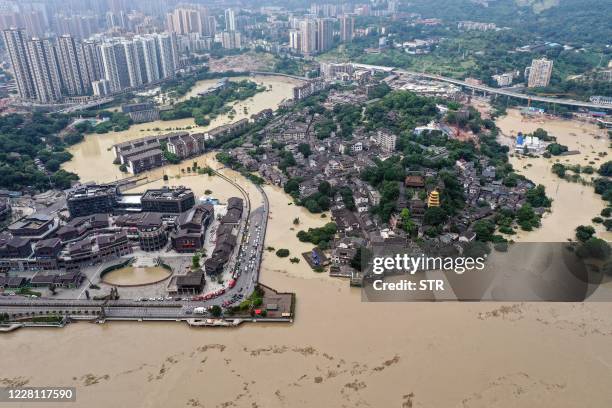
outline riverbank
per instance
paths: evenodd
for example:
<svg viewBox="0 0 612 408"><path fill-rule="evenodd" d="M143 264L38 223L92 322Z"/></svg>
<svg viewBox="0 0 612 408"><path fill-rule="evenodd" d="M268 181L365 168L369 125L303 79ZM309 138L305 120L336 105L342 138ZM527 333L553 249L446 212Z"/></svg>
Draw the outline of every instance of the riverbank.
<svg viewBox="0 0 612 408"><path fill-rule="evenodd" d="M538 184L544 185L548 196L553 199L550 213L544 214L541 227L530 232L520 231L512 239L525 242L563 242L570 238L574 238L574 231L577 226L592 224L591 219L599 215L606 204L599 195L595 194L593 186L569 182L560 178L551 171L552 165L556 162L567 164L591 165L596 168L609 159L612 154L606 132L595 125L579 121L544 117L524 118L517 109L509 109L507 114L496 121L501 131L501 144L509 144L518 132L531 133L540 127L557 138L557 142L567 146L569 150L579 150L580 154L567 156L527 158L516 155L510 156L510 162L518 173ZM597 236L608 241L612 241L612 233L607 231L600 225L594 225L597 231ZM603 158L598 157L600 153L605 154ZM591 179L589 175L582 175Z"/></svg>

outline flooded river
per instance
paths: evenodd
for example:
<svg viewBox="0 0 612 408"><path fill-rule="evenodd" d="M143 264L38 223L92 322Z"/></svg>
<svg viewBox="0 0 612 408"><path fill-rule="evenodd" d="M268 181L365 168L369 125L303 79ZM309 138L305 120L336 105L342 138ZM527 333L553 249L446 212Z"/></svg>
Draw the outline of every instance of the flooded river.
<svg viewBox="0 0 612 408"><path fill-rule="evenodd" d="M78 323L61 330L23 330L0 336L1 385L24 384L31 386L77 386L77 407L133 406L138 407L219 407L223 408L316 407L420 407L525 407L610 407L612 398L609 384L612 380L612 303L569 304L427 303L361 303L359 290L349 287L347 282L312 272L303 260L297 265L266 251L261 278L262 282L278 290L297 293L296 321L291 325L251 324L235 329L192 329L179 323L116 323L101 325ZM330 220L290 204L291 199L278 188L266 186L271 211L265 246L289 249L292 257L311 248L294 237L298 230L322 225ZM214 194L237 194L214 177L186 176L174 181L203 191L208 186ZM100 164L97 172L75 154L82 172L101 181L115 178L100 170L111 167L109 160L98 160L92 147L90 160ZM117 134L88 137L81 149L107 139L114 139ZM250 184L236 173L223 170L246 187ZM261 199L251 185L248 192L254 202ZM200 158L214 165L211 155ZM294 218L301 219L298 227L293 224Z"/></svg>

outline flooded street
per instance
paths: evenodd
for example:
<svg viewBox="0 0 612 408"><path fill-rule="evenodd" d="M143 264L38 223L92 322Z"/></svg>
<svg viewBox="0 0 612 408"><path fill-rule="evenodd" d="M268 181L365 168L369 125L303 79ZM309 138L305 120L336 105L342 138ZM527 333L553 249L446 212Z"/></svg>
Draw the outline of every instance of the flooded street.
<svg viewBox="0 0 612 408"><path fill-rule="evenodd" d="M511 109L507 115L497 120L497 124L505 137L515 137L518 132L531 133L539 128L545 129L551 136L557 137L557 142L568 147L569 151L578 150L580 154L564 156L554 156L549 159L543 157L533 158L523 158L515 155L509 159L517 173L523 175L537 184L543 184L549 197L553 199L551 213L545 214L542 220L542 227L530 232L521 231L512 238L519 241L544 242L562 242L574 237L574 231L577 226L592 224L591 219L599 214L606 204L594 191L593 186L569 182L552 173L551 168L554 163L590 165L596 169L603 163L609 159L612 154L606 132L595 125L574 120L536 118L532 119L524 119L518 110ZM597 225L598 236L609 241L612 240L612 233L606 232L602 225ZM590 181L591 177L597 177L596 173L592 175L582 174L583 177ZM606 153L605 157L599 158L598 153Z"/></svg>
<svg viewBox="0 0 612 408"><path fill-rule="evenodd" d="M1 385L77 386L77 401L73 407L214 407L227 408L314 407L456 407L469 408L509 407L609 407L612 403L612 350L609 345L612 334L612 303L565 304L551 303L362 303L359 290L348 286L348 282L311 271L299 253L313 248L297 239L298 230L321 226L330 220L290 204L292 200L278 187L264 186L270 202L270 219L264 245L291 250L289 258L278 258L273 252L265 252L261 281L279 291L296 292L296 321L292 324L248 324L235 329L195 329L179 323L147 323L73 324L63 329L21 330L0 336ZM108 146L124 139L149 134L133 128L128 132L89 137L73 151L75 158L65 166L82 175L82 180L110 181L117 177ZM150 173L151 183L138 188L163 185L162 173L170 175L169 184L193 187L197 196L210 194L223 200L239 191L216 176L187 176L180 171L192 161ZM548 240L566 235L582 220L573 202L577 202L589 221L604 204L577 198L563 186L579 186L561 181L556 205L564 204L563 197L569 198L572 210L558 209L571 219L561 222L553 209L540 232ZM236 172L223 170L247 189L254 206L262 200L256 188ZM536 158L524 174L535 181L546 180L551 170L535 170ZM528 131L522 124L508 119L500 124L505 132ZM212 153L194 159L201 165L219 166ZM272 93L280 93L267 107L274 107L288 91L275 86ZM301 259L297 265L288 261L293 255ZM57 405L38 403L40 407Z"/></svg>

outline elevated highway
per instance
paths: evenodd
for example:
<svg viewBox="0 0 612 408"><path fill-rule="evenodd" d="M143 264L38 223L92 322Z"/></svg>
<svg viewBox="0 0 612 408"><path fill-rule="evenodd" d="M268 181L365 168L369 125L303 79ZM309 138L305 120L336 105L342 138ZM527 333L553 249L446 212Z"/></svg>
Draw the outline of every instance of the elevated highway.
<svg viewBox="0 0 612 408"><path fill-rule="evenodd" d="M534 101L568 106L585 108L595 110L612 110L612 106L593 103L564 98L540 97L542 96L529 95L506 89L489 87L485 85L479 85L467 83L465 81L433 74L412 71L389 67L353 63L354 66L378 71L414 76L453 84L461 87L475 90L490 94L505 96L528 101Z"/></svg>

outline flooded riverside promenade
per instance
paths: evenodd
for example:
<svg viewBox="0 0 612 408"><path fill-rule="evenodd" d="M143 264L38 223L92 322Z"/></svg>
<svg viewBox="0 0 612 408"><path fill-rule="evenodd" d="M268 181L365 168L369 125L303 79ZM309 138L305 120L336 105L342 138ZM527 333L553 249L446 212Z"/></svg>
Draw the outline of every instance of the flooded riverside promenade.
<svg viewBox="0 0 612 408"><path fill-rule="evenodd" d="M16 331L2 336L0 381L6 385L49 386L77 386L77 400L71 407L105 407L109 405L141 407L222 407L226 408L283 407L501 407L524 408L551 406L567 408L579 406L609 407L612 358L612 303L564 303L361 303L358 289L348 287L348 282L312 272L305 262L296 264L266 251L260 281L278 290L296 292L296 321L291 325L253 324L234 329L199 330L171 323L150 323L74 324L62 330L45 329ZM310 247L296 239L297 230L323 225L330 220L290 204L292 199L276 187L264 186L270 205L270 217L265 246L290 249L292 256ZM91 149L89 158L80 162L84 180L111 181L122 174L97 174L112 168L112 154L105 149L122 138L96 147L109 158L98 161L99 169L87 168L97 155ZM237 194L214 177L202 176L180 177L169 182L212 190L214 194ZM179 165L158 169L173 176L180 175ZM248 182L232 171L222 170L246 187ZM117 134L87 137L85 144L92 138L115 138ZM214 155L198 159L214 165ZM252 197L257 193L254 187L247 190ZM575 225L557 233L561 237ZM553 227L544 222L542 230ZM291 221L300 217L297 227ZM148 134L136 131L135 137Z"/></svg>

